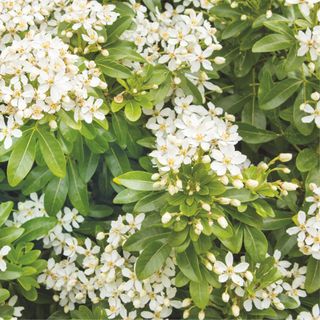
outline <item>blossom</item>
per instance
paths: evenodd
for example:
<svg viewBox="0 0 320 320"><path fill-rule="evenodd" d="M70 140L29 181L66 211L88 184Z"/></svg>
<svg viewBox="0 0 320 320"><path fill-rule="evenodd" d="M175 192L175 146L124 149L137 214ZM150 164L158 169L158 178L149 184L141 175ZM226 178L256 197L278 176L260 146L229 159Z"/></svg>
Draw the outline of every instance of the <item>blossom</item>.
<svg viewBox="0 0 320 320"><path fill-rule="evenodd" d="M12 116L9 116L6 124L4 118L1 114L0 117L0 141L4 141L4 147L5 149L9 149L12 145L12 137L18 138L22 136L22 131L17 128L19 126Z"/></svg>
<svg viewBox="0 0 320 320"><path fill-rule="evenodd" d="M228 252L225 258L225 265L224 263L220 261L216 261L214 265L214 271L219 274L219 282L223 283L230 279L236 284L240 286L244 286L244 281L242 277L239 275L247 270L249 266L249 264L245 262L242 262L235 266L233 266L233 256L231 252Z"/></svg>
<svg viewBox="0 0 320 320"><path fill-rule="evenodd" d="M296 35L297 40L300 42L300 46L297 53L298 56L305 56L309 51L311 59L313 61L317 60L318 56L319 55L318 50L320 46L320 41L319 36L316 34L319 33L320 27L315 27L312 32L309 28L304 32L302 31L298 31L298 35Z"/></svg>
<svg viewBox="0 0 320 320"><path fill-rule="evenodd" d="M8 255L11 250L10 246L6 245L4 246L0 249L0 271L4 272L5 270L6 272L7 266L7 265L3 258L7 255Z"/></svg>
<svg viewBox="0 0 320 320"><path fill-rule="evenodd" d="M301 120L304 123L310 123L313 121L314 121L317 127L320 128L320 101L318 101L318 102L314 108L309 104L305 104L303 108L303 111L309 114L311 114L310 115L302 117Z"/></svg>
<svg viewBox="0 0 320 320"><path fill-rule="evenodd" d="M316 320L320 317L320 313L319 304L317 304L312 307L312 311L311 312L305 311L300 312L298 316L297 317L298 320Z"/></svg>

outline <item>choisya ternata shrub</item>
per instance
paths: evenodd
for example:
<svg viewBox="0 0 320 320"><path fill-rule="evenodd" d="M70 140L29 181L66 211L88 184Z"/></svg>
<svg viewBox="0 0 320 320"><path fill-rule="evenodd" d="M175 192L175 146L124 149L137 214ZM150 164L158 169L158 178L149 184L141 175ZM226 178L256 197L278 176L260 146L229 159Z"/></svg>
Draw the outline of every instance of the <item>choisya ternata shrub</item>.
<svg viewBox="0 0 320 320"><path fill-rule="evenodd" d="M14 1L0 0L0 319L6 319L236 319L319 319L320 259L320 175L319 166L320 83L320 2L316 0L247 0L100 1L94 0Z"/></svg>

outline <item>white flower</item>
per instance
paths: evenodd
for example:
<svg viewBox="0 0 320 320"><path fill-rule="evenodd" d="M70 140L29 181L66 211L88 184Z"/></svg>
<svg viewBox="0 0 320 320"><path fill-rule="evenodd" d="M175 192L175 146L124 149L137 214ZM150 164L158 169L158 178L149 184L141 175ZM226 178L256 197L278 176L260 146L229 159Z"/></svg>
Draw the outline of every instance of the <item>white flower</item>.
<svg viewBox="0 0 320 320"><path fill-rule="evenodd" d="M320 128L320 101L318 101L314 109L311 105L307 104L304 105L303 111L310 114L310 115L304 117L300 120L304 123L310 123L313 121L314 121L317 127Z"/></svg>
<svg viewBox="0 0 320 320"><path fill-rule="evenodd" d="M219 274L219 282L223 283L230 279L236 284L240 286L244 286L244 281L242 277L239 275L247 270L249 266L249 264L245 262L243 262L239 264L234 267L233 264L233 256L231 252L228 252L225 258L226 265L222 262L218 261L215 262L214 267L214 271Z"/></svg>
<svg viewBox="0 0 320 320"><path fill-rule="evenodd" d="M7 266L7 265L3 258L7 255L8 255L11 250L10 246L6 245L4 246L0 249L0 271L4 272L5 270L6 272Z"/></svg>
<svg viewBox="0 0 320 320"><path fill-rule="evenodd" d="M312 309L312 313L307 311L304 311L300 312L298 316L297 315L297 320L318 320L320 316L320 313L319 304L315 304Z"/></svg>
<svg viewBox="0 0 320 320"><path fill-rule="evenodd" d="M319 0L286 0L286 5L291 5L298 4L299 6L299 8L302 14L308 17L310 14L310 8L311 10L318 1L319 3Z"/></svg>
<svg viewBox="0 0 320 320"><path fill-rule="evenodd" d="M4 118L1 114L0 117L0 141L4 141L4 147L5 149L9 149L12 145L12 137L14 137L18 138L22 136L22 131L17 128L18 126L16 122L14 120L13 116L9 116L6 124Z"/></svg>
<svg viewBox="0 0 320 320"><path fill-rule="evenodd" d="M211 169L217 173L217 175L222 176L226 174L228 169L231 175L235 176L240 174L240 169L239 165L243 163L246 159L246 156L235 150L234 146L220 146L220 150L216 149L212 151L211 155L214 160L211 164Z"/></svg>
<svg viewBox="0 0 320 320"><path fill-rule="evenodd" d="M317 27L315 27L312 32L309 28L304 32L303 31L299 31L297 36L296 37L299 42L300 42L300 46L297 53L298 56L305 56L309 51L311 59L313 61L317 60L318 56L319 55L318 50L320 46L320 41L317 35L316 34L318 31Z"/></svg>

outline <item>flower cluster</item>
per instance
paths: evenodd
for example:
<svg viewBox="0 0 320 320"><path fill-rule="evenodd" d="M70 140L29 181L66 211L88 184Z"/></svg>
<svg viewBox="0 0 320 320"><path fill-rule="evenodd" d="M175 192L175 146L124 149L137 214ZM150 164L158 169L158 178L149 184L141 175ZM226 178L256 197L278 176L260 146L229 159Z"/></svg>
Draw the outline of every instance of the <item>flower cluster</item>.
<svg viewBox="0 0 320 320"><path fill-rule="evenodd" d="M304 123L308 123L315 122L316 126L320 129L320 93L318 92L313 92L311 95L311 99L312 99L309 103L305 103L300 106L300 109L305 112L309 114L309 115L303 117L301 120ZM316 104L313 108L311 104Z"/></svg>
<svg viewBox="0 0 320 320"><path fill-rule="evenodd" d="M306 267L301 267L295 262L290 270L291 263L284 260L280 260L281 256L281 252L276 250L273 257L274 267L279 271L279 279L263 288L259 288L262 279L256 279L261 265L258 262L255 266L251 266L245 261L245 257L241 257L241 262L234 266L234 257L230 251L225 257L225 262L216 260L213 254L211 254L211 263L207 264L211 270L218 275L218 281L224 284L222 296L222 301L228 304L234 316L238 317L242 308L249 313L254 308L260 310L268 309L271 305L280 310L286 309L284 305L281 301L283 295L293 298L300 305L300 298L306 296L306 292L303 290L305 281Z"/></svg>
<svg viewBox="0 0 320 320"><path fill-rule="evenodd" d="M6 142L5 148L11 147L11 136L19 137L22 133L15 129L29 119L40 120L46 115L50 115L51 121L55 121L55 115L61 110L74 112L75 121L83 120L90 124L95 119L103 120L105 116L101 107L104 100L92 98L89 91L96 87L106 88L106 83L99 79L100 73L93 62L85 61L83 71L79 69L80 62L79 57L68 52L68 46L60 39L47 33L35 33L30 31L23 40L14 40L12 44L4 49L0 55L1 66L0 71L0 112L7 116L7 123L1 116L0 123L0 139Z"/></svg>
<svg viewBox="0 0 320 320"><path fill-rule="evenodd" d="M178 5L175 9L171 4L165 3L165 11L161 12L158 11L148 19L145 6L137 6L133 4L133 8L137 12L134 21L137 27L133 30L127 30L122 36L123 39L131 41L135 43L139 52L149 63L156 64L166 64L171 71L186 70L186 76L197 85L199 86L199 90L203 93L205 88L211 90L219 91L219 88L208 81L208 71L213 71L213 64L219 64L224 63L225 59L221 57L210 58L214 52L222 49L215 35L216 31L209 21L204 18L202 13L198 13L192 9L185 9L183 5ZM181 81L178 76L175 83L179 84Z"/></svg>
<svg viewBox="0 0 320 320"><path fill-rule="evenodd" d="M320 187L311 182L309 187L313 194L310 196L306 197L305 201L311 204L307 212L299 211L297 215L294 219L296 225L295 227L291 227L286 231L290 235L297 235L297 241L299 249L303 254L308 255L312 255L314 259L320 260Z"/></svg>
<svg viewBox="0 0 320 320"><path fill-rule="evenodd" d="M314 8L315 4L319 2L319 0L285 0L285 4L289 6L298 4L300 10L303 15L307 17L310 15L310 10Z"/></svg>
<svg viewBox="0 0 320 320"><path fill-rule="evenodd" d="M104 27L108 25L112 25L116 20L119 15L118 13L114 12L115 6L110 4L106 5L101 5L98 1L74 0L66 7L59 21L67 23L67 28L62 31L61 35L70 38L79 34L83 41L85 41L86 45L84 49L84 54L92 51L101 50L101 46L98 44L104 43L106 40ZM81 42L77 39L76 43L80 48L76 47L78 53L81 46Z"/></svg>
<svg viewBox="0 0 320 320"><path fill-rule="evenodd" d="M223 110L214 106L210 101L206 107L192 104L192 96L182 97L176 97L173 102L174 109L165 108L161 105L157 105L153 111L145 110L144 113L153 115L146 124L147 128L153 131L156 137L156 150L151 152L154 164L157 165L161 174L169 172L178 172L180 167L184 164L187 165L202 159L202 162L211 163L211 169L219 176L223 176L227 174L234 176L239 175L243 166L247 165L246 156L235 150L235 145L242 139L237 132L237 126L233 123L234 117L226 113L223 115Z"/></svg>
<svg viewBox="0 0 320 320"><path fill-rule="evenodd" d="M106 239L106 245L103 250L87 237L82 245L70 235L72 243L62 254L68 258L57 261L53 258L49 259L47 270L39 278L39 282L44 283L47 289L53 289L56 293L53 298L67 311L74 309L75 304L85 304L88 298L93 304L107 298L108 303L107 314L110 320L118 316L124 318L129 317L133 319L136 318L138 310L142 309L140 316L147 319L162 319L168 317L172 311L172 307L180 308L180 302L173 300L177 290L174 286L175 267L172 258L168 258L161 270L146 280L138 281L134 268L137 257L125 251L120 252L122 245L128 237L140 229L145 214L140 214L135 217L130 213L123 216L119 216L117 220L111 222L111 228ZM97 240L102 241L106 234L102 232L97 234Z"/></svg>

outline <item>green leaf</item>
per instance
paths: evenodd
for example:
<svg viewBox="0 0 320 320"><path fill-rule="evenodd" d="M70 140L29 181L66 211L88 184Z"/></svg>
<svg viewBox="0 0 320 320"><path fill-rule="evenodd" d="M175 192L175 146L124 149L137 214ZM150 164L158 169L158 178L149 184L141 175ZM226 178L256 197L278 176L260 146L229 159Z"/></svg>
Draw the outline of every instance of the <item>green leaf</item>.
<svg viewBox="0 0 320 320"><path fill-rule="evenodd" d="M266 255L268 247L268 242L264 234L259 230L253 227L250 227L246 225L244 229L244 245L247 252L250 256L252 260L258 262L264 259Z"/></svg>
<svg viewBox="0 0 320 320"><path fill-rule="evenodd" d="M102 72L104 74L109 77L113 78L117 78L124 79L131 77L131 70L128 68L118 63L110 61L107 57L102 56L98 56L95 62Z"/></svg>
<svg viewBox="0 0 320 320"><path fill-rule="evenodd" d="M24 230L23 228L11 227L3 227L5 228L1 228L0 237L0 248L6 245L8 245L17 239L23 234Z"/></svg>
<svg viewBox="0 0 320 320"><path fill-rule="evenodd" d="M165 262L169 255L172 249L168 244L164 244L158 241L156 241L149 244L142 252L136 262L135 269L138 279L143 280L149 277L159 270Z"/></svg>
<svg viewBox="0 0 320 320"><path fill-rule="evenodd" d="M252 52L258 53L259 52L271 52L289 48L294 44L294 41L292 41L291 37L281 34L270 34L257 41L253 46L252 48Z"/></svg>
<svg viewBox="0 0 320 320"><path fill-rule="evenodd" d="M307 267L307 272L305 286L307 293L311 293L315 292L320 289L320 260L317 260L312 257L309 257Z"/></svg>
<svg viewBox="0 0 320 320"><path fill-rule="evenodd" d="M22 276L22 272L23 272L22 268L19 267L15 265L8 263L7 264L7 268L5 272L0 272L0 280L2 280L7 281L16 279Z"/></svg>
<svg viewBox="0 0 320 320"><path fill-rule="evenodd" d="M47 131L40 127L37 132L39 137L40 149L43 157L47 165L53 174L61 178L65 177L66 171L66 163L64 154L62 150L61 146L58 141L51 133Z"/></svg>
<svg viewBox="0 0 320 320"><path fill-rule="evenodd" d="M147 7L148 9L154 13L156 13L156 8L158 8L161 13L162 6L161 5L161 1L159 0L143 0L143 2Z"/></svg>
<svg viewBox="0 0 320 320"><path fill-rule="evenodd" d="M114 177L114 182L127 188L138 191L154 191L154 186L153 188L154 183L151 179L152 174L148 172L140 171L131 171L126 173L125 173L115 178Z"/></svg>
<svg viewBox="0 0 320 320"><path fill-rule="evenodd" d="M26 178L23 183L22 190L23 194L28 195L34 192L36 192L43 188L53 177L52 173L48 170L46 166L42 167L43 166L39 166L37 167L36 167L30 172Z"/></svg>
<svg viewBox="0 0 320 320"><path fill-rule="evenodd" d="M268 202L262 199L256 199L253 203L252 201L252 206L255 208L256 212L256 213L265 218L268 217L275 217L275 214L272 207L271 206Z"/></svg>
<svg viewBox="0 0 320 320"><path fill-rule="evenodd" d="M300 87L302 82L301 80L293 79L285 79L285 80L275 83L274 84L270 90L264 95L263 95L259 101L260 105L258 106L263 110L270 110L276 108L286 101L286 100L294 94L296 90Z"/></svg>
<svg viewBox="0 0 320 320"><path fill-rule="evenodd" d="M106 155L105 158L106 163L108 168L111 172L114 177L118 176L125 172L130 170L131 169L130 164L128 158L126 154L118 145L115 144L110 147L110 149Z"/></svg>
<svg viewBox="0 0 320 320"><path fill-rule="evenodd" d="M68 193L68 185L69 187L68 175L66 175L63 179L56 177L51 180L47 187L45 191L44 204L46 211L49 215L54 215L60 211L64 204Z"/></svg>
<svg viewBox="0 0 320 320"><path fill-rule="evenodd" d="M137 232L130 236L126 242L124 244L123 248L127 251L139 251L145 248L148 244L161 239L166 239L171 233L172 232L168 229L164 228L160 225L151 225L153 226L146 227Z"/></svg>
<svg viewBox="0 0 320 320"><path fill-rule="evenodd" d="M224 40L232 37L236 37L243 31L250 26L250 22L249 21L245 21L237 20L230 24L223 30L222 35L222 39Z"/></svg>
<svg viewBox="0 0 320 320"><path fill-rule="evenodd" d="M135 212L147 212L156 211L163 207L163 204L166 203L167 198L169 197L168 193L164 193L156 192L155 193L151 193L147 195L143 198L138 201L135 206L134 209Z"/></svg>
<svg viewBox="0 0 320 320"><path fill-rule="evenodd" d="M24 132L22 137L18 139L10 156L8 163L7 172L7 176L9 184L14 187L18 185L26 176L31 169L33 165L35 157L36 145L36 139L35 130L31 130L27 132Z"/></svg>
<svg viewBox="0 0 320 320"><path fill-rule="evenodd" d="M208 284L207 281L203 280L199 282L197 282L191 281L189 289L191 298L192 300L198 308L203 309L206 307L209 302L210 293L210 289Z"/></svg>
<svg viewBox="0 0 320 320"><path fill-rule="evenodd" d="M260 129L257 128L249 124L245 123L238 123L239 129L238 131L240 136L242 137L245 142L252 144L259 144L268 142L273 140L277 138L277 134L271 131Z"/></svg>
<svg viewBox="0 0 320 320"><path fill-rule="evenodd" d="M221 239L222 244L225 246L234 253L239 253L242 247L243 241L243 228L241 224L238 224L234 229L234 235L231 237L227 239L223 240Z"/></svg>
<svg viewBox="0 0 320 320"><path fill-rule="evenodd" d="M8 290L0 288L0 303L4 302L6 300L10 297L10 292Z"/></svg>
<svg viewBox="0 0 320 320"><path fill-rule="evenodd" d="M107 42L110 43L115 41L119 39L120 35L126 30L128 30L132 23L132 18L129 16L125 16L118 18L111 26L107 26Z"/></svg>
<svg viewBox="0 0 320 320"><path fill-rule="evenodd" d="M113 200L113 203L118 204L126 204L136 202L144 197L149 194L146 192L137 191L128 189L125 189L120 192L117 195Z"/></svg>
<svg viewBox="0 0 320 320"><path fill-rule="evenodd" d="M141 113L141 108L139 103L138 103L134 100L128 100L127 102L126 100L125 110L125 114L128 120L132 121L133 122L137 121L140 117L142 112Z"/></svg>
<svg viewBox="0 0 320 320"><path fill-rule="evenodd" d="M313 149L307 148L300 151L296 159L296 165L299 171L302 172L308 172L319 164L319 155Z"/></svg>
<svg viewBox="0 0 320 320"><path fill-rule="evenodd" d="M189 279L192 281L196 282L200 282L201 280L201 275L200 271L198 258L194 249L192 245L190 245L185 251L176 254L176 258L177 264L182 273Z"/></svg>
<svg viewBox="0 0 320 320"><path fill-rule="evenodd" d="M229 198L232 199L237 199L241 201L242 202L249 202L253 201L258 198L258 196L250 192L252 191L245 189L238 189L232 188L223 193L223 197Z"/></svg>
<svg viewBox="0 0 320 320"><path fill-rule="evenodd" d="M12 201L8 201L0 204L0 226L1 226L5 223L11 212L13 208L14 203Z"/></svg>
<svg viewBox="0 0 320 320"><path fill-rule="evenodd" d="M42 237L47 235L52 228L56 225L57 221L55 218L51 217L38 217L40 218L35 218L24 223L21 227L25 230L22 236L18 239L18 243L25 243L29 241L35 240Z"/></svg>
<svg viewBox="0 0 320 320"><path fill-rule="evenodd" d="M72 160L71 159L68 163L68 170L69 182L68 195L70 200L72 204L81 214L86 215L88 214L89 210L89 205L88 194L86 185L81 179L77 168Z"/></svg>
<svg viewBox="0 0 320 320"><path fill-rule="evenodd" d="M118 143L121 148L125 148L127 144L128 128L127 123L124 118L120 115L115 113L115 114L112 115L112 127L116 137Z"/></svg>
<svg viewBox="0 0 320 320"><path fill-rule="evenodd" d="M196 104L202 104L203 102L203 98L199 90L189 79L185 77L183 73L179 73L179 78L181 79L181 83L180 85L186 95L192 95L193 97L193 103Z"/></svg>

